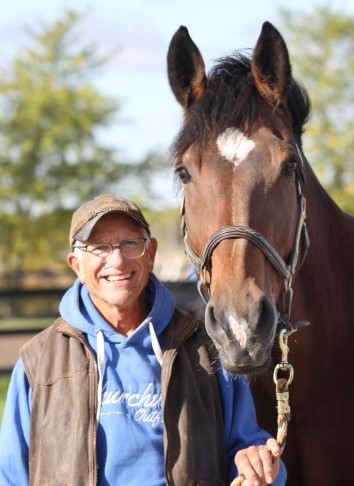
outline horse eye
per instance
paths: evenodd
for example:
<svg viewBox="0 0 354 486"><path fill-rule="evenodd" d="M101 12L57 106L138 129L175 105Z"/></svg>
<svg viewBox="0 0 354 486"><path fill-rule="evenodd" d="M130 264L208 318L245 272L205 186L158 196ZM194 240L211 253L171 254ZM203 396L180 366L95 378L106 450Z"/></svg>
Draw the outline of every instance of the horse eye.
<svg viewBox="0 0 354 486"><path fill-rule="evenodd" d="M189 171L186 166L182 164L181 166L176 167L175 172L179 178L183 185L191 181L191 175Z"/></svg>
<svg viewBox="0 0 354 486"><path fill-rule="evenodd" d="M297 166L297 160L293 158L290 158L284 162L282 168L282 174L289 177L290 176L291 176L295 173Z"/></svg>

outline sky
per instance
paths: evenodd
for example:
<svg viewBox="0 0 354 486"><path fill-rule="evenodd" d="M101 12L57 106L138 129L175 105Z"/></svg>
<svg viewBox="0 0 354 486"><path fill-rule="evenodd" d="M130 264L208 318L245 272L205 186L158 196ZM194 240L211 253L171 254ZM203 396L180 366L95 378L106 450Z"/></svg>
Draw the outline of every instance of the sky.
<svg viewBox="0 0 354 486"><path fill-rule="evenodd" d="M166 70L166 55L171 38L180 25L185 25L202 53L208 70L215 59L240 48L252 48L257 40L263 21L268 20L277 27L279 23L279 9L310 10L316 5L329 5L340 11L354 13L354 1L348 0L133 0L10 0L0 14L0 66L6 69L6 62L27 39L24 28L28 26L36 27L41 22L51 22L58 18L66 9L73 8L77 11L87 13L80 27L84 39L97 45L101 53L117 49L117 54L105 67L95 82L104 93L120 100L121 108L115 125L102 135L107 144L118 148L120 156L126 160L138 160L154 151L166 153L181 123L182 113L169 88ZM286 40L286 33L282 33Z"/></svg>

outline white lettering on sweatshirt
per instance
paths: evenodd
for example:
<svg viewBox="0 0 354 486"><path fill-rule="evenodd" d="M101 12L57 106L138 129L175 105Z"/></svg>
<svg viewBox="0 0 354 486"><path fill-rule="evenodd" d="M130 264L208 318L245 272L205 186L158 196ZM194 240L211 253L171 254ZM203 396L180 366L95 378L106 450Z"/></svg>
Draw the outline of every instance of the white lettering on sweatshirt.
<svg viewBox="0 0 354 486"><path fill-rule="evenodd" d="M145 422L151 424L152 428L162 423L163 419L161 407L161 394L152 394L153 383L149 383L143 391L142 393L128 392L121 390L108 390L108 383L105 384L102 390L102 408L104 405L123 404L130 408L139 408L134 413L134 420L138 422ZM103 407L101 410L101 415L119 415L125 412L116 410L105 412Z"/></svg>

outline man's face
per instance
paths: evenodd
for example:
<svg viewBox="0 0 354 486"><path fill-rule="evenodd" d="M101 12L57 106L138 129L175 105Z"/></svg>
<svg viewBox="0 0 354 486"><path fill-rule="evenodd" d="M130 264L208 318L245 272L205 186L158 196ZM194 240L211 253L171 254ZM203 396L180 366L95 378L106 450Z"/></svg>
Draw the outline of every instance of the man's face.
<svg viewBox="0 0 354 486"><path fill-rule="evenodd" d="M78 276L81 282L86 284L92 300L97 308L107 320L117 311L121 313L138 306L143 306L145 303L144 290L153 267L157 246L157 241L153 238L148 240L144 255L136 259L127 259L122 256L120 250L115 250L106 261L95 261L90 253L80 250L68 255L68 263ZM91 233L89 241L84 244L100 244L105 243L116 244L128 239L142 238L147 236L145 229L131 218L120 213L109 213L98 221Z"/></svg>

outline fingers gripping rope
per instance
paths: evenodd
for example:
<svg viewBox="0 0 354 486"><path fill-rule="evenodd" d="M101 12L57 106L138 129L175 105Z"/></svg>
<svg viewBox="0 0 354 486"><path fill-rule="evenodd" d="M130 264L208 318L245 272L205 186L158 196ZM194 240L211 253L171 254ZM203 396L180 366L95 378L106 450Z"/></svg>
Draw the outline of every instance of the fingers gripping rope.
<svg viewBox="0 0 354 486"><path fill-rule="evenodd" d="M287 437L288 423L291 417L289 401L289 394L288 387L293 379L294 374L293 367L288 362L287 358L289 349L287 343L289 334L295 331L288 331L283 329L279 336L279 342L282 353L282 360L275 368L273 375L276 390L277 410L277 441L280 447L280 456L283 452L285 447ZM233 480L230 486L242 486L246 480L245 475L241 474ZM288 378L278 377L280 371L284 373L288 373ZM273 456L273 461L277 460L279 456Z"/></svg>

